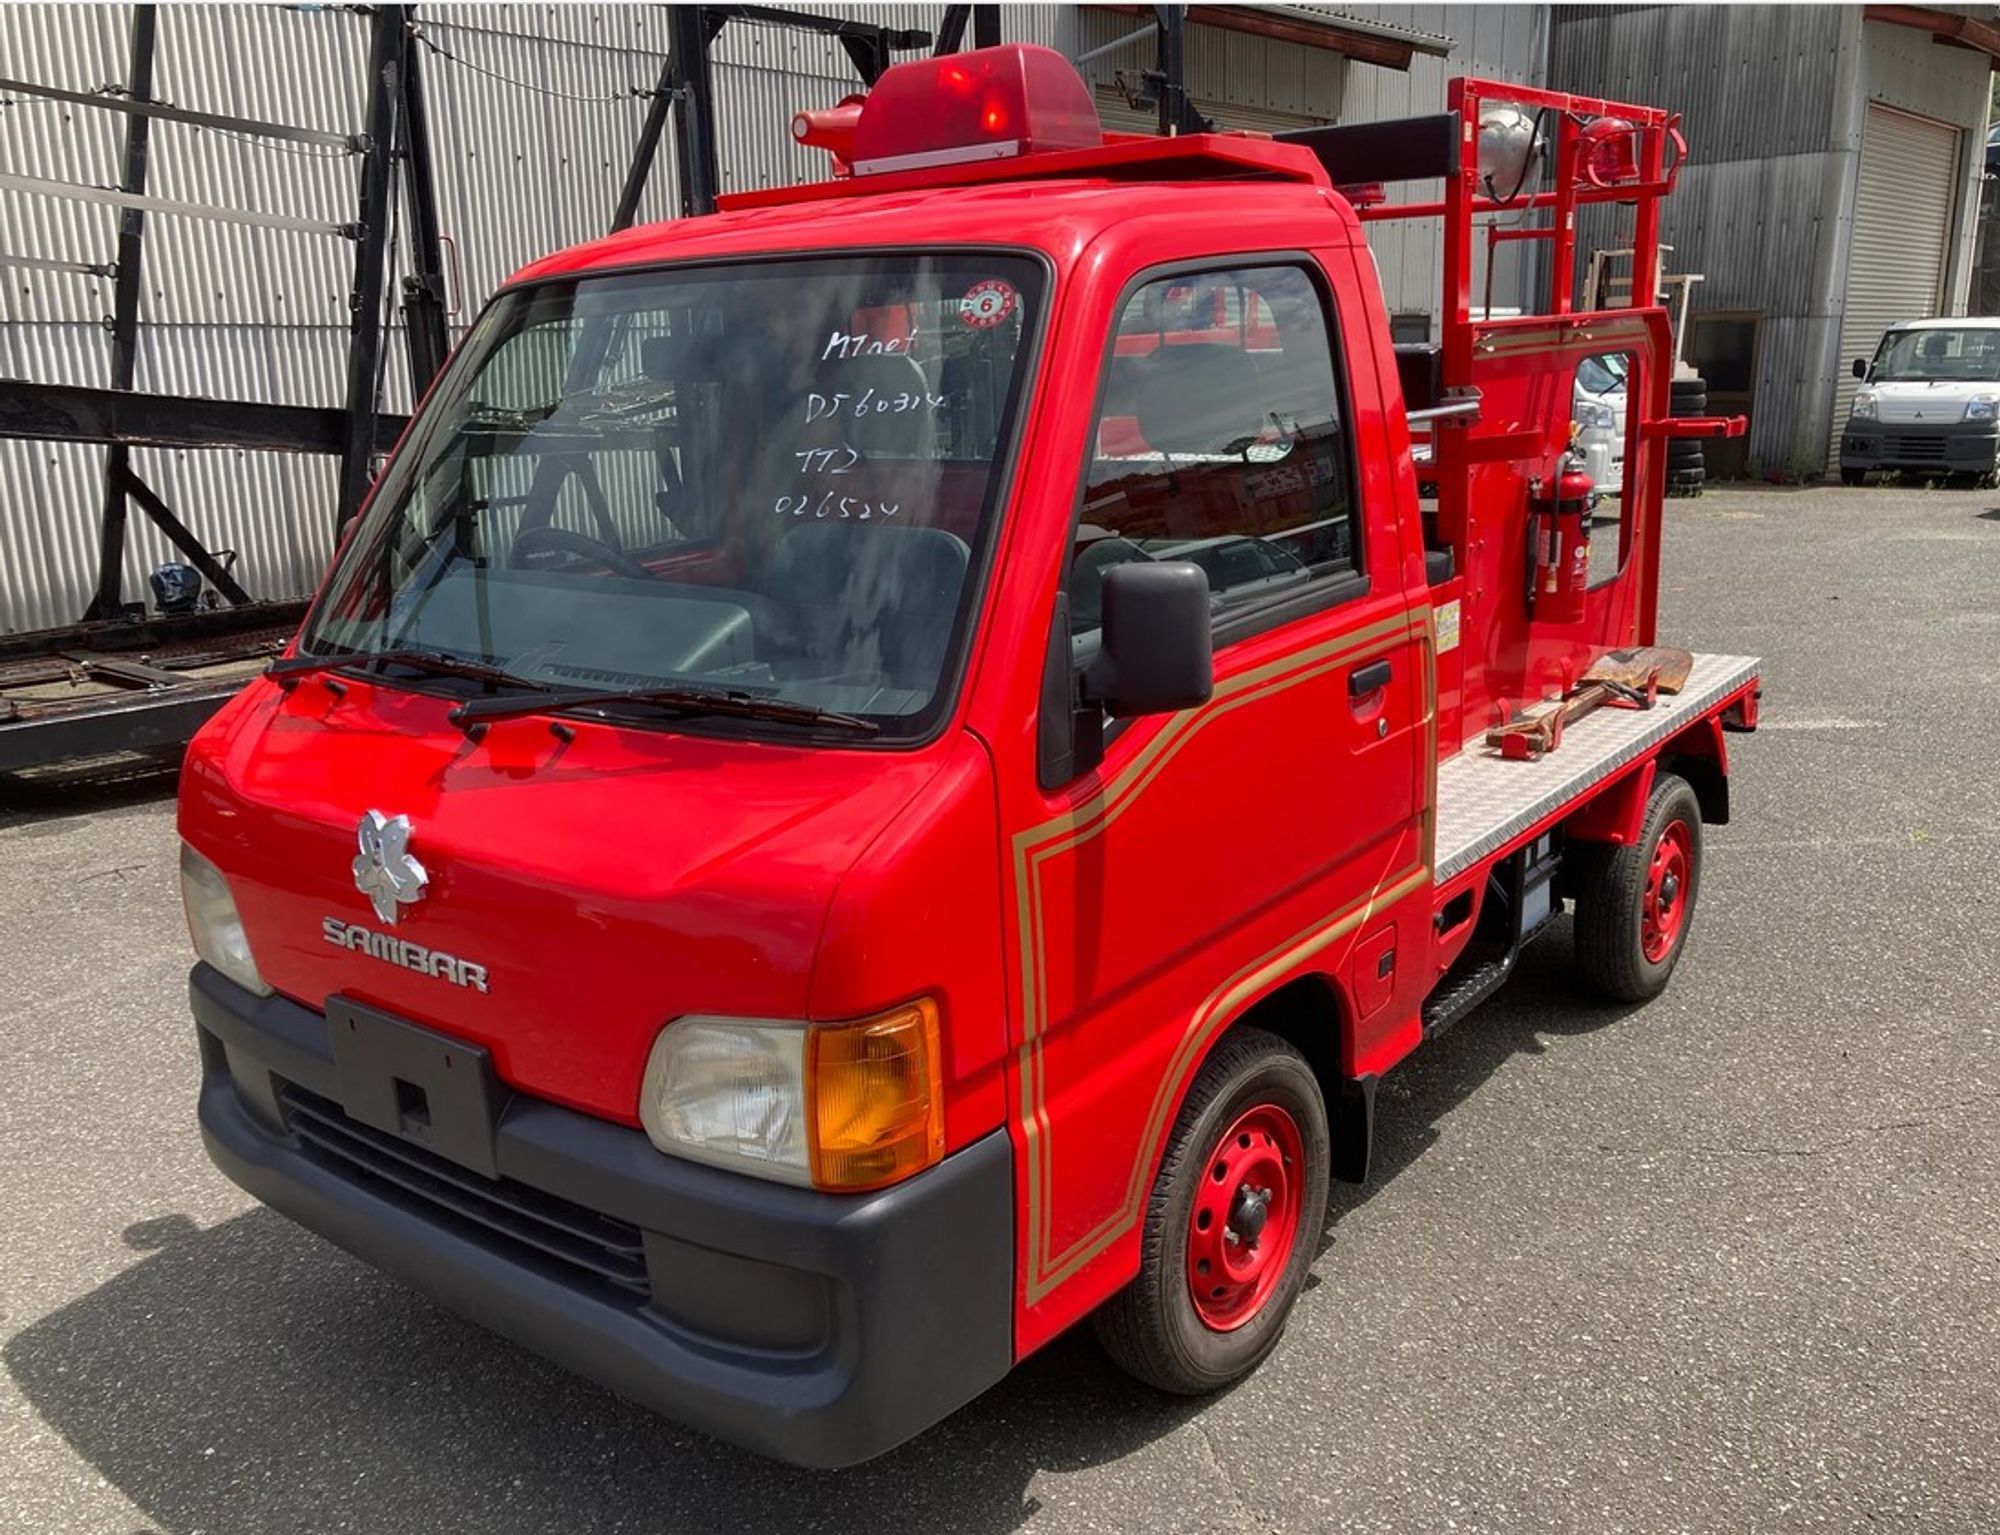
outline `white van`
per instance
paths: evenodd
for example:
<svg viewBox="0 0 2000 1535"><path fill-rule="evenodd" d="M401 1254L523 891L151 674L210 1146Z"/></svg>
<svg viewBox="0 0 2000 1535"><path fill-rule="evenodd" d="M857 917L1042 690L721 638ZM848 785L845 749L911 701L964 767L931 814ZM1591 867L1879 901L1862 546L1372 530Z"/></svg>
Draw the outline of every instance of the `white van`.
<svg viewBox="0 0 2000 1535"><path fill-rule="evenodd" d="M2000 318L1963 317L1912 321L1892 327L1884 335L1873 360L1855 359L1854 376L1863 380L1841 437L1840 466L1843 483L1858 486L1871 469L1934 473L1968 485L1994 473L2000 441Z"/></svg>
<svg viewBox="0 0 2000 1535"><path fill-rule="evenodd" d="M1623 494L1627 404L1627 366L1621 354L1607 354L1584 359L1577 369L1572 412L1578 429L1577 441L1599 498Z"/></svg>

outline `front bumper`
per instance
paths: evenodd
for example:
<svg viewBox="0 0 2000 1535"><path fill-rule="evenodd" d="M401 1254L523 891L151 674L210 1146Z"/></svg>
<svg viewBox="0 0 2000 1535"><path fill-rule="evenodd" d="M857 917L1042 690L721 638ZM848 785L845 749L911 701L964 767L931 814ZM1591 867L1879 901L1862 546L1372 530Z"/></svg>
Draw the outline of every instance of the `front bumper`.
<svg viewBox="0 0 2000 1535"><path fill-rule="evenodd" d="M1996 455L2000 455L2000 427L1993 422L1917 423L1848 422L1841 439L1840 467L1848 472L1882 469L1952 473L1992 473L1996 467Z"/></svg>
<svg viewBox="0 0 2000 1535"><path fill-rule="evenodd" d="M345 1114L329 1034L326 1016L279 997L259 999L202 964L189 985L204 1066L198 1110L207 1151L224 1174L265 1203L482 1325L663 1414L760 1453L808 1466L846 1466L888 1450L954 1410L1003 1376L1012 1363L1013 1231L1011 1152L1005 1132L995 1132L903 1184L873 1194L836 1197L662 1156L640 1132L504 1089L497 1092L489 1152L497 1180Z"/></svg>

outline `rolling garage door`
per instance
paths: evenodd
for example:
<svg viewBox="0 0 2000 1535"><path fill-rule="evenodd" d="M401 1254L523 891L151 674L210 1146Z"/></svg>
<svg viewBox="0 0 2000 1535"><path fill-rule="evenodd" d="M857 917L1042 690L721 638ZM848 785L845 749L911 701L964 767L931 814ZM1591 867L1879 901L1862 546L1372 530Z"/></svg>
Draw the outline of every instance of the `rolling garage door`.
<svg viewBox="0 0 2000 1535"><path fill-rule="evenodd" d="M1872 357L1883 331L1894 322L1939 315L1943 303L1948 251L1954 213L1959 147L1957 129L1872 103L1867 113L1845 303L1836 401L1829 442L1829 469L1837 468L1839 436L1858 385L1849 368L1853 357Z"/></svg>

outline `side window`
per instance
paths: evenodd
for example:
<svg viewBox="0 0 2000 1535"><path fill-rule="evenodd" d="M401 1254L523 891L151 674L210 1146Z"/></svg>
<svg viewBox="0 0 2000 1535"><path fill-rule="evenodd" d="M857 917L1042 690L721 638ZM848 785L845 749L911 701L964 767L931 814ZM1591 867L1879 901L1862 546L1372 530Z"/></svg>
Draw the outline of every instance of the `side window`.
<svg viewBox="0 0 2000 1535"><path fill-rule="evenodd" d="M1585 523L1589 544L1588 587L1594 590L1619 578L1628 549L1626 523L1633 498L1627 493L1628 385L1636 360L1628 354L1604 354L1583 359L1576 371L1571 405L1576 445L1593 485Z"/></svg>
<svg viewBox="0 0 2000 1535"><path fill-rule="evenodd" d="M1088 634L1099 622L1103 573L1116 563L1137 560L1192 561L1206 574L1218 621L1357 571L1358 527L1338 381L1324 304L1313 278L1297 266L1270 266L1168 277L1148 284L1131 297L1117 323L1069 576L1073 633Z"/></svg>

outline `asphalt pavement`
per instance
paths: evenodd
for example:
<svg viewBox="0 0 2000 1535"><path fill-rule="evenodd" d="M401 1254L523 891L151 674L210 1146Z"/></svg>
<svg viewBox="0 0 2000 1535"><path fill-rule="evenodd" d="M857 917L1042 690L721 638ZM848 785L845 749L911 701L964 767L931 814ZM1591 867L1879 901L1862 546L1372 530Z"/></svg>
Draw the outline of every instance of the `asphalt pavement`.
<svg viewBox="0 0 2000 1535"><path fill-rule="evenodd" d="M2000 897L2000 495L1986 491L1729 489L1669 505L1662 640L1767 659L1764 730L1732 739L1734 824L1709 830L1707 875L1685 961L1666 996L1637 1011L1592 1006L1570 979L1567 922L1534 946L1509 990L1386 1082L1374 1179L1337 1196L1314 1280L1277 1355L1238 1389L1199 1403L1158 1398L1114 1373L1084 1331L1059 1341L965 1411L897 1452L849 1473L803 1473L746 1456L651 1416L457 1319L250 1201L209 1167L198 1142L170 781L0 795L0 1530L79 1532L824 1532L1179 1531L1574 1532L1993 1531L2000 1528Z"/></svg>

